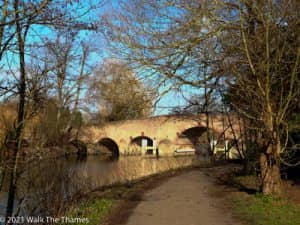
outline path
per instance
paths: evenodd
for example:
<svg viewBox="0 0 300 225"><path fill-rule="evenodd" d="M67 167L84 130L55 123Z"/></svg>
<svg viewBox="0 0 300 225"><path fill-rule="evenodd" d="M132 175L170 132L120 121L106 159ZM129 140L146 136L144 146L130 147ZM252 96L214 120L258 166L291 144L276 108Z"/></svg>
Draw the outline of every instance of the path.
<svg viewBox="0 0 300 225"><path fill-rule="evenodd" d="M142 200L133 211L126 224L129 225L240 225L231 217L229 212L225 212L218 204L219 200L211 196L208 192L214 188L212 181L201 171L191 171L172 178L145 194Z"/></svg>

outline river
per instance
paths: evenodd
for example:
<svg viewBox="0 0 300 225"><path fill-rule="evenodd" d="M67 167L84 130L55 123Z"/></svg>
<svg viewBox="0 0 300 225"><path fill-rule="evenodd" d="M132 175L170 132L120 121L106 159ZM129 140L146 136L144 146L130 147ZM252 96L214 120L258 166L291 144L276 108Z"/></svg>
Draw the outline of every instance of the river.
<svg viewBox="0 0 300 225"><path fill-rule="evenodd" d="M17 205L15 211L19 211L19 215L35 215L39 214L55 216L58 212L58 207L64 207L70 200L74 200L74 196L112 184L128 182L139 178L171 169L187 166L191 164L194 158L193 156L167 157L156 158L150 157L133 156L123 157L114 160L97 156L89 156L83 160L79 160L75 157L43 160L40 160L24 165L24 171L20 176L18 184L17 199L15 205ZM5 191L0 194L0 215L4 215L6 199L7 195Z"/></svg>

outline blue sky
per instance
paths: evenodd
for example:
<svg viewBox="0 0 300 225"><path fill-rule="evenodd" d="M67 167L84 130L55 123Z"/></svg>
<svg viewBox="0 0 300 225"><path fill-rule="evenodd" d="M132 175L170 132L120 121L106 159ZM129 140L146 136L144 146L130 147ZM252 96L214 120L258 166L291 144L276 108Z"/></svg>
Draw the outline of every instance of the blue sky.
<svg viewBox="0 0 300 225"><path fill-rule="evenodd" d="M93 64L101 63L104 58L110 58L111 56L109 51L105 48L106 44L104 40L99 33L95 33L81 32L79 36L81 39L85 39L91 42L93 46L98 48L98 51L93 52L90 57L90 63ZM157 115L165 114L169 113L172 108L178 106L185 106L185 101L181 94L174 91L170 91L161 97L160 101L158 103L154 113ZM50 37L54 36L51 29L39 26L34 26L30 31L28 38L27 43L38 43L42 40L46 38L52 39ZM103 6L97 9L97 11L91 15L90 15L85 18L87 20L92 20L96 18L101 16L101 14L108 12L112 12L113 8L118 7L118 0L109 1ZM12 53L8 52L5 59L1 61L1 65L3 65L7 69L8 61L12 61L10 67L18 69L18 60L16 56ZM190 93L194 94L199 91L188 88L182 89L187 97ZM0 75L0 80L8 77L1 72ZM158 92L164 92L165 87L161 87ZM95 0L91 0L90 3L96 2ZM27 55L27 59L29 58Z"/></svg>

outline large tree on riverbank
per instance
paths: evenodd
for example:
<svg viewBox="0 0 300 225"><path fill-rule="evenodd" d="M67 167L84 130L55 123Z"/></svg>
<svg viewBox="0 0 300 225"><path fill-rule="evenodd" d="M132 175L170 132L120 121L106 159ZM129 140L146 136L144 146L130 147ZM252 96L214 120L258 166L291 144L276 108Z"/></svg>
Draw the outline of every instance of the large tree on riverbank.
<svg viewBox="0 0 300 225"><path fill-rule="evenodd" d="M238 4L239 18L236 31L232 34L228 33L222 39L224 50L224 55L230 60L217 66L229 72L235 82L231 82L229 95L233 96L230 103L245 117L251 121L251 126L246 129L255 129L260 137L258 153L261 172L262 186L263 193L280 193L280 165L283 161L281 155L285 148L285 142L284 138L289 129L288 124L294 109L296 108L300 95L300 84L299 79L300 69L299 64L300 56L299 23L298 25L300 4L296 1L245 1Z"/></svg>
<svg viewBox="0 0 300 225"><path fill-rule="evenodd" d="M253 126L246 129L254 129L260 137L259 146L256 150L259 157L261 171L262 189L264 193L280 193L280 174L281 154L285 147L282 138L288 129L290 115L299 100L300 81L299 74L299 57L300 51L299 42L299 1L294 0L268 1L245 0L237 1L175 1L171 0L159 1L133 1L123 3L123 11L118 15L111 16L107 23L108 30L107 34L115 44L114 47L122 57L145 71L145 76L152 78L160 86L164 85L173 87L184 86L217 88L221 83L223 92L228 92L231 106L249 120ZM199 73L205 66L206 72Z"/></svg>

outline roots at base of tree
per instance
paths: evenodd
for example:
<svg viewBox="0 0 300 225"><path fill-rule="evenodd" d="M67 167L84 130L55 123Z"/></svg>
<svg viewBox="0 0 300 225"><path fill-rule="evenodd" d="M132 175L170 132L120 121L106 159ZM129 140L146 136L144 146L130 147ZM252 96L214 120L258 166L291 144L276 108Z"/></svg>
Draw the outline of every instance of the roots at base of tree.
<svg viewBox="0 0 300 225"><path fill-rule="evenodd" d="M280 195L281 193L281 180L280 169L278 165L277 164L270 161L270 156L265 155L267 154L262 153L260 156L260 160L261 178L261 191L265 194Z"/></svg>

